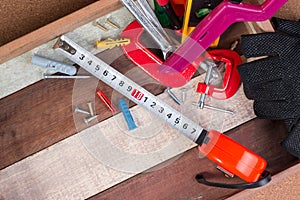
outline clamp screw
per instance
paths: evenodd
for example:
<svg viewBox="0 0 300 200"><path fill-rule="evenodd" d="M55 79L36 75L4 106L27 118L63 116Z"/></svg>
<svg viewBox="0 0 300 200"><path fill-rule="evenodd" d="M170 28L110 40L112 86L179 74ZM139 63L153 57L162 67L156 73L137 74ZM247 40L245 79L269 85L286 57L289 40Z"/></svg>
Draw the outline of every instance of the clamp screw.
<svg viewBox="0 0 300 200"><path fill-rule="evenodd" d="M111 26L116 29L120 29L120 27L114 23L109 20L109 18L106 18L105 21L105 23L109 24Z"/></svg>

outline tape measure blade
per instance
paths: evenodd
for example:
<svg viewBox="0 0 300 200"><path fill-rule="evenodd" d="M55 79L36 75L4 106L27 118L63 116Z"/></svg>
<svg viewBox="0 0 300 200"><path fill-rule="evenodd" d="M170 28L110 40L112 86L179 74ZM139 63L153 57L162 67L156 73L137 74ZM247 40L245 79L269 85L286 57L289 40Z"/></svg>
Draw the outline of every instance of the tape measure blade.
<svg viewBox="0 0 300 200"><path fill-rule="evenodd" d="M202 127L180 113L169 105L165 103L159 99L154 95L133 81L122 74L106 63L83 48L65 36L61 36L57 43L55 44L54 48L61 53L66 57L79 65L87 71L96 77L110 86L114 89L128 98L137 104L140 105L150 112L152 113L165 122L193 141L198 143L200 138L201 134L206 132Z"/></svg>

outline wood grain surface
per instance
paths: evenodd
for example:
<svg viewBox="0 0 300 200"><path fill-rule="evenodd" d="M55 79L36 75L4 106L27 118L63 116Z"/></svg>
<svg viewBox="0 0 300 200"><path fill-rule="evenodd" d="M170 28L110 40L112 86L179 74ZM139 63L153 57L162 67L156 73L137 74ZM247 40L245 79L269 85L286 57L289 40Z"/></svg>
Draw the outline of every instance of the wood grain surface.
<svg viewBox="0 0 300 200"><path fill-rule="evenodd" d="M216 188L205 186L197 183L194 177L197 173L204 172L208 180L216 182L233 183L243 182L237 178L230 180L225 178L222 173L215 169L215 165L207 159L199 159L197 149L195 148L183 154L183 155L177 160L168 165L162 163L163 169L157 166L157 170L151 170L149 173L145 172L132 178L90 198L92 200L119 200L123 199L138 200L138 199L149 200L155 199L160 200L168 199L169 200L187 199L192 200L200 199L209 200L215 200L224 199L238 192L239 190ZM286 129L284 124L280 122L274 122L267 120L255 119L241 126L227 132L229 136L257 153L266 159L268 163L268 169L273 175L298 163L298 159L290 155L280 147L280 143L287 135Z"/></svg>
<svg viewBox="0 0 300 200"><path fill-rule="evenodd" d="M0 64L26 52L51 40L58 36L71 31L76 28L113 11L121 7L119 0L100 0L81 9L56 21L46 25L42 29L38 29L0 47Z"/></svg>
<svg viewBox="0 0 300 200"><path fill-rule="evenodd" d="M228 200L245 200L268 199L281 199L298 200L300 195L300 181L299 183L300 177L300 164L296 164L296 165L287 169L272 177L272 182L263 188L250 190L245 190L233 196L228 198Z"/></svg>
<svg viewBox="0 0 300 200"><path fill-rule="evenodd" d="M97 89L102 88L110 98L113 90L102 82L98 82L97 78L92 78L88 81L82 82L78 81L77 84L83 83L85 87L77 87L78 96L73 96L75 81L71 79L45 79L22 90L0 100L0 153L0 170L17 161L43 149L59 141L88 127L83 123L75 127L73 116L74 105L78 105L87 110L86 102L95 102L97 113L101 113L99 120L101 121L111 116L111 114L101 103L95 95ZM124 73L135 66L123 55L116 61L112 65L121 72ZM110 64L112 58L116 55L122 55L120 48L116 48L110 51L103 52L99 57ZM155 94L162 92L164 87L158 87L148 88ZM143 72L143 76L139 77L146 79L151 78Z"/></svg>
<svg viewBox="0 0 300 200"><path fill-rule="evenodd" d="M0 199L46 199L51 197L77 199L82 199L95 195L93 199L223 199L239 191L237 190L218 189L202 186L195 182L194 178L195 174L201 171L209 171L208 179L218 181L224 181L222 174L214 169L214 164L206 159L199 160L197 150L193 149L185 153L180 157L165 163L135 177L131 174L117 172L104 166L87 152L80 154L84 150L73 135L78 132L95 124L75 123L73 113L74 105L78 105L87 110L86 102L95 102L95 110L100 114L99 121L109 118L111 114L98 100L94 95L96 90L102 88L109 96L113 93L110 88L92 78L79 93L83 94L75 97L72 93L75 85L84 83L67 80L42 80L11 95L0 100L0 174L1 178ZM275 174L292 166L299 161L285 152L279 144L287 134L283 124L266 120L256 119L236 128L228 133L232 138L266 158L268 162L268 170ZM59 35L75 28L120 7L119 1L102 0L59 20L5 45L0 48L0 64L50 40ZM277 16L294 19L300 18L296 8L300 5L295 0L291 0L277 14ZM111 65L125 73L133 65L124 57ZM158 94L163 91L163 87L149 87L153 93ZM236 178L225 182L239 182L240 180ZM104 59L109 59L111 54L104 54ZM96 195L103 188L108 189ZM86 159L92 162L86 163ZM78 17L83 20L78 21ZM81 119L85 116L81 115ZM130 177L134 177L126 181Z"/></svg>

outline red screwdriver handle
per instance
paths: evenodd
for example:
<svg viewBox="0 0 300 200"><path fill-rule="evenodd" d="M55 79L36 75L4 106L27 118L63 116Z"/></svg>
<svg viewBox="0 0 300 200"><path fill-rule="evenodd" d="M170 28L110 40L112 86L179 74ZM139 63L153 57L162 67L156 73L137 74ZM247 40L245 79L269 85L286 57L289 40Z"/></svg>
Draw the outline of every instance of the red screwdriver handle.
<svg viewBox="0 0 300 200"><path fill-rule="evenodd" d="M248 182L256 182L260 177L264 171L267 165L265 160L261 157L250 150L231 139L225 135L215 130L209 131L202 144L198 148L201 153L208 158L224 169L233 174Z"/></svg>

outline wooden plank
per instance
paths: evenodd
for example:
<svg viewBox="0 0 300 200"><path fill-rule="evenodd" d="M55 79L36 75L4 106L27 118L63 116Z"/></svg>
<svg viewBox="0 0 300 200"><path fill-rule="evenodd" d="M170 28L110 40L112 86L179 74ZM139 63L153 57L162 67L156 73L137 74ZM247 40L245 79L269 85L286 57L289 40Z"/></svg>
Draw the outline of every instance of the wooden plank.
<svg viewBox="0 0 300 200"><path fill-rule="evenodd" d="M55 44L56 40L52 40L47 43L37 47L23 54L0 65L0 71L2 72L0 75L0 99L24 88L27 86L39 81L43 79L42 73L55 73L48 70L31 64L32 55L36 54L56 60L72 64L69 60L63 57L52 49L53 45ZM109 31L105 32L98 28L93 25L94 22L90 22L66 34L69 37L86 48L89 51L96 54L104 50L98 50L96 46L96 41L100 39L113 38L118 38L123 28L127 26L133 19L132 15L128 12L126 8L122 8L99 18L96 20L100 22L98 23L103 23L106 18L109 17L116 23L120 26L120 29L109 29ZM118 53L110 62L118 58Z"/></svg>
<svg viewBox="0 0 300 200"><path fill-rule="evenodd" d="M122 6L119 0L100 0L81 9L75 12L60 19L34 31L15 40L0 47L0 64L24 53L53 39L58 36L73 30L78 27L96 19L113 11L121 7Z"/></svg>
<svg viewBox="0 0 300 200"><path fill-rule="evenodd" d="M157 166L156 169L152 169L136 176L90 198L92 200L112 199L116 200L120 199L140 199L147 200L158 199L156 200L165 199L173 200L182 199L202 199L206 200L223 199L232 195L240 190L235 190L209 187L197 183L194 178L197 173L201 172L205 172L208 180L216 182L235 183L242 181L237 178L231 179L225 179L221 172L215 169L215 165L207 159L199 159L197 149L195 148L183 154L178 160L172 162L167 165L162 163L162 167ZM292 166L300 160L290 155L280 147L280 142L287 136L285 125L279 122L274 122L267 120L255 119L226 133L232 138L258 153L267 160L268 164L267 168L273 175ZM255 198L252 199L257 199L257 194L265 187L248 192ZM278 194L274 195L275 200Z"/></svg>
<svg viewBox="0 0 300 200"><path fill-rule="evenodd" d="M298 200L300 196L300 181L299 183L300 177L300 164L296 164L295 166L291 167L272 177L272 182L261 189L245 190L236 194L226 200L244 200L265 199L271 200L276 199L283 199Z"/></svg>
<svg viewBox="0 0 300 200"><path fill-rule="evenodd" d="M110 112L105 108L97 97L95 97L95 93L98 88L102 88L110 97L112 93L112 89L103 83L98 81L95 77L90 79L80 80L75 81L68 79L47 79L43 80L7 97L0 100L0 126L0 169L1 169L17 161L51 145L67 137L88 127L83 122L74 124L73 113L74 107L78 105L87 110L86 102L90 101L95 103L97 112L103 114L98 118L101 121L111 116ZM116 60L112 65L121 72L124 73L135 66L123 55ZM120 48L116 48L110 51L103 52L100 57L109 64L115 55L122 55ZM150 89L155 94L161 93L165 87L160 86ZM139 78L149 79L150 78L147 74L143 73ZM82 69L80 73L86 73ZM81 117L85 117L83 114Z"/></svg>
<svg viewBox="0 0 300 200"><path fill-rule="evenodd" d="M118 115L101 122L43 150L2 170L0 174L0 193L6 198L10 199L20 195L27 197L34 194L34 198L58 198L65 197L87 198L114 185L181 153L194 146L192 142L179 134L173 129L162 124L155 133L150 123L156 123L154 119L149 120L144 109L135 106L132 111L135 117L139 116L137 122L142 131L130 132L123 129ZM235 96L225 101L223 105L228 109L233 109L236 113L232 116L209 110L200 111L194 108L191 103L199 98L194 94L194 89L198 82L199 78L191 80L186 87L189 89L187 97L186 107L176 109L181 109L183 113L191 115L205 127L211 127L218 126L218 130L226 131L253 118L252 102L246 99L241 89ZM17 129L16 133L17 137L5 141L11 144L14 140L26 135L36 135L35 140L28 142L45 146L61 135L65 135L65 130L57 131L49 130L47 125L37 133L30 132L31 123L22 122L26 113L31 107L27 104L16 121ZM89 93L93 88L89 88L89 84L79 83L82 87L80 92L81 101L73 96L73 105L83 104L95 92ZM82 115L73 115L77 130L84 125ZM169 102L173 107L177 105L165 93L159 96L164 101ZM6 160L5 155L9 153L6 149L17 149L3 143L3 156L1 160ZM51 117L47 116L44 120L56 127L57 120L50 121ZM56 116L70 114L71 110L61 110ZM18 143L22 148L32 148L36 147ZM65 94L50 94L61 98ZM69 125L69 131L71 120L61 122ZM143 80L141 76L133 75ZM13 191L9 188L19 188ZM207 99L210 104L214 102ZM19 186L13 186L15 182ZM33 109L44 112L37 108ZM180 92L178 88L175 92ZM11 124L10 129L14 128ZM150 138L147 134L151 133Z"/></svg>

